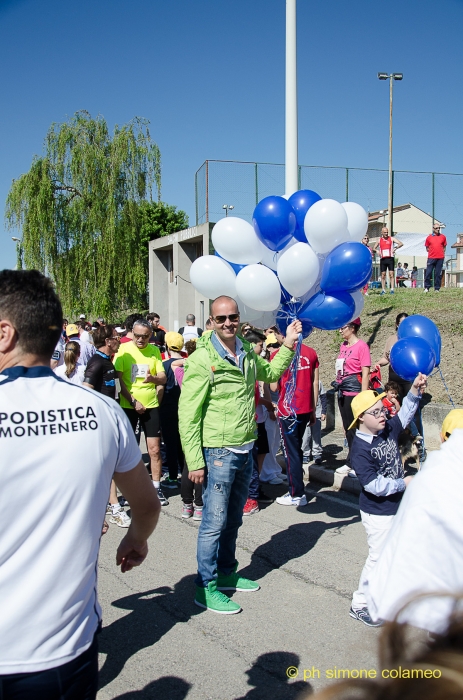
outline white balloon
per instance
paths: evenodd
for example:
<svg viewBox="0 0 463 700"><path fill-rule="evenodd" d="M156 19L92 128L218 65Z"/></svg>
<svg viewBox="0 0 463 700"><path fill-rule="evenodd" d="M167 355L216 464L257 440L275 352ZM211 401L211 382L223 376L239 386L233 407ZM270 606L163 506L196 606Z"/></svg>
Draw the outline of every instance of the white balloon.
<svg viewBox="0 0 463 700"><path fill-rule="evenodd" d="M236 289L237 293L245 305L257 310L266 311L271 311L276 309L280 305L281 291L280 284L275 274L267 267L263 265L251 264L242 269L238 274L236 278Z"/></svg>
<svg viewBox="0 0 463 700"><path fill-rule="evenodd" d="M341 204L347 213L348 221L347 227L350 235L351 240L361 242L368 229L368 215L364 208L360 205L354 202L346 202Z"/></svg>
<svg viewBox="0 0 463 700"><path fill-rule="evenodd" d="M276 271L277 267L278 261L283 254L293 246L298 243L297 239L292 238L288 244L279 252L273 251L268 248L262 242L262 255L260 261L265 265L271 269Z"/></svg>
<svg viewBox="0 0 463 700"><path fill-rule="evenodd" d="M241 323L245 321L253 322L261 317L263 313L262 310L257 310L245 305L241 298L237 295L236 301L237 301L240 313L240 317Z"/></svg>
<svg viewBox="0 0 463 700"><path fill-rule="evenodd" d="M355 304L355 309L351 320L358 318L362 312L364 307L364 296L361 290L351 293L351 295L354 300Z"/></svg>
<svg viewBox="0 0 463 700"><path fill-rule="evenodd" d="M248 264L260 262L261 254L261 243L256 234L251 224L241 218L235 217L225 217L215 224L211 234L213 246L222 258L236 264Z"/></svg>
<svg viewBox="0 0 463 700"><path fill-rule="evenodd" d="M300 297L307 293L316 282L319 274L319 261L317 255L307 243L298 242L283 254L278 261L277 273L281 284L293 297Z"/></svg>
<svg viewBox="0 0 463 700"><path fill-rule="evenodd" d="M330 252L333 248L343 242L351 240L347 228L348 217L346 211L340 203L331 199L323 199L314 203L307 212L304 222L304 229L308 242L317 253L322 254Z"/></svg>
<svg viewBox="0 0 463 700"><path fill-rule="evenodd" d="M197 258L192 264L190 270L190 280L196 290L202 295L211 299L214 299L221 295L225 295L236 298L236 276L232 267L224 260L214 255L207 255Z"/></svg>

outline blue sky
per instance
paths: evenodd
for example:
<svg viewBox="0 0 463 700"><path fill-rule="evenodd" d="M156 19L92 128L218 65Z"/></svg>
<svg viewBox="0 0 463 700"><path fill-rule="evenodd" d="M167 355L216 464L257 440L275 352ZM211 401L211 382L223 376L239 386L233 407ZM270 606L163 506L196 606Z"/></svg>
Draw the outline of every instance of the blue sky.
<svg viewBox="0 0 463 700"><path fill-rule="evenodd" d="M0 117L0 200L3 208L11 180L29 169L33 155L41 153L44 136L52 121L61 122L80 108L105 117L111 128L137 115L150 119L151 132L162 153L163 200L186 210L194 224L194 173L205 159L284 162L284 72L285 0L99 0L0 0L0 75L2 94ZM394 87L394 167L398 169L463 172L463 145L462 132L463 96L461 72L462 54L463 1L459 0L421 1L326 0L322 2L298 0L299 160L301 164L388 168L388 84L377 80L377 71L404 72L404 80ZM15 245L0 224L0 268L15 265Z"/></svg>

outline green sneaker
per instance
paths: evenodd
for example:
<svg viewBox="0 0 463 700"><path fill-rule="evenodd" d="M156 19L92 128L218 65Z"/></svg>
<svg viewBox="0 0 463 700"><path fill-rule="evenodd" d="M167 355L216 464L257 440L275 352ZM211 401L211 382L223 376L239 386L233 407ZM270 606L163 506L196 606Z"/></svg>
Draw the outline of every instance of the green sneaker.
<svg viewBox="0 0 463 700"><path fill-rule="evenodd" d="M217 581L214 580L209 583L207 587L202 587L196 586L196 595L194 603L198 606L213 612L226 615L239 613L241 611L241 607L221 592L217 590Z"/></svg>
<svg viewBox="0 0 463 700"><path fill-rule="evenodd" d="M257 583L241 576L237 573L238 561L235 565L234 571L228 575L223 574L218 570L217 589L220 591L228 591L251 592L257 591L261 588Z"/></svg>

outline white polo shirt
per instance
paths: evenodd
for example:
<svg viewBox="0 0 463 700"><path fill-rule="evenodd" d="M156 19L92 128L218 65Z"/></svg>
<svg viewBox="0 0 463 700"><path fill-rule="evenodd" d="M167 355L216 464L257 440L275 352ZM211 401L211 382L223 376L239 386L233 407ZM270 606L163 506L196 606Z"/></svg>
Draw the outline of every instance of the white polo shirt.
<svg viewBox="0 0 463 700"><path fill-rule="evenodd" d="M2 517L0 536L0 674L26 673L44 670L64 664L83 653L91 644L101 617L101 611L97 598L97 566L100 538L113 473L131 471L142 458L129 422L117 403L99 393L61 380L46 366L29 368L15 367L0 372L0 510Z"/></svg>

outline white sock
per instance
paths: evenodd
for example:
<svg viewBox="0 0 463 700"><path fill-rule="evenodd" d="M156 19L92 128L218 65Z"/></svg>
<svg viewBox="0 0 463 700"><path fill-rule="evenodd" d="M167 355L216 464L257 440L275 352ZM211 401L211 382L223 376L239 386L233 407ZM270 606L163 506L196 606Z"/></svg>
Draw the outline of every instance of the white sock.
<svg viewBox="0 0 463 700"><path fill-rule="evenodd" d="M157 481L153 480L153 484L156 489L160 488L160 481Z"/></svg>

